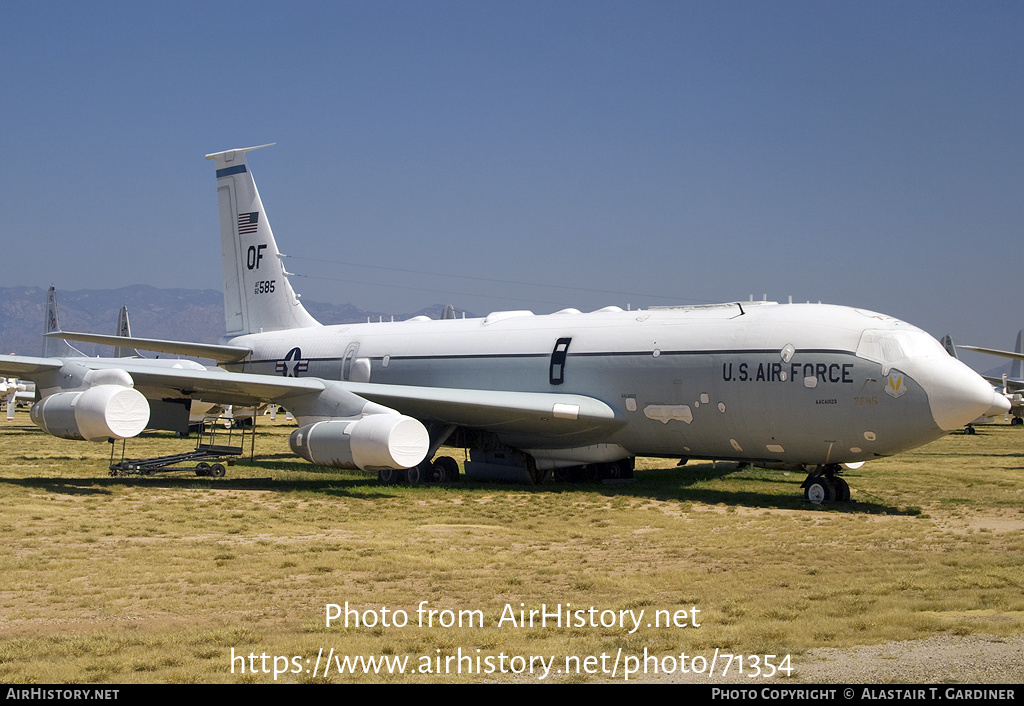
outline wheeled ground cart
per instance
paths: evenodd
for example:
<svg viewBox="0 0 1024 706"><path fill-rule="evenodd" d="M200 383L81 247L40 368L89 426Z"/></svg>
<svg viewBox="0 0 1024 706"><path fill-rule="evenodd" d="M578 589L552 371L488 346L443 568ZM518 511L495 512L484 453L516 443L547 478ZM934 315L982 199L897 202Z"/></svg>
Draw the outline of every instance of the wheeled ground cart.
<svg viewBox="0 0 1024 706"><path fill-rule="evenodd" d="M142 475L151 475L158 472L177 471L194 471L197 476L222 477L226 474L226 465L234 465L234 458L243 454L247 439L253 448L255 425L236 427L233 423L224 429L222 418L203 418L199 426L199 433L194 451L171 455L144 459L124 459L125 445L122 441L121 460L114 462L115 446L112 442L110 470L111 476Z"/></svg>

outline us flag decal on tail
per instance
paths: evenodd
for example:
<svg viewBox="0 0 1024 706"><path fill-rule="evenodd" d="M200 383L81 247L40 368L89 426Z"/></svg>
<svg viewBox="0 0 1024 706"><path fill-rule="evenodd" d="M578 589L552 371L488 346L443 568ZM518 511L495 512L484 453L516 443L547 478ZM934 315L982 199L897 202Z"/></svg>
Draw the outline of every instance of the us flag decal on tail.
<svg viewBox="0 0 1024 706"><path fill-rule="evenodd" d="M238 215L238 230L239 234L246 234L257 233L258 225L259 211L255 212L245 213Z"/></svg>

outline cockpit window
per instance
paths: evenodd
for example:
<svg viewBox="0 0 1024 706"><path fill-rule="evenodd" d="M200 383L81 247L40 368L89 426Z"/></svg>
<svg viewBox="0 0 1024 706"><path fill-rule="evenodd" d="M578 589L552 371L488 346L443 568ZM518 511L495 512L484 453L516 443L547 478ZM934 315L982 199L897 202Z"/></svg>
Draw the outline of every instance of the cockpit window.
<svg viewBox="0 0 1024 706"><path fill-rule="evenodd" d="M921 330L900 330L868 329L863 333L856 352L857 356L885 365L894 363L905 358L914 358L944 356L949 355L936 340Z"/></svg>

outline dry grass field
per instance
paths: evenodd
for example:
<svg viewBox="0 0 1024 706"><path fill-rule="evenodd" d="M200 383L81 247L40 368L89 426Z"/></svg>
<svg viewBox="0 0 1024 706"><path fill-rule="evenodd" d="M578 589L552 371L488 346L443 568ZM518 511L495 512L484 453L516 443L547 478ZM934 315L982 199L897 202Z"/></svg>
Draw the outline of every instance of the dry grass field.
<svg viewBox="0 0 1024 706"><path fill-rule="evenodd" d="M316 468L287 454L288 426L263 425L255 454L216 480L183 473L111 478L108 445L56 440L35 429L22 412L0 428L0 681L42 683L623 681L675 679L761 682L770 663L794 680L855 681L868 656L886 659L885 646L900 641L981 640L998 654L1019 652L1024 624L1024 429L1001 424L979 428L978 435L952 435L923 449L847 472L854 502L820 507L804 503L798 487L803 475L720 463L639 459L635 483L525 486L464 482L452 486L382 487L365 474ZM1024 667L985 672L989 652L967 653L952 661L972 668L924 675L895 670L890 680L1021 681ZM136 457L187 449L192 442L156 434L133 441L128 453ZM579 610L568 623L521 626L518 611L543 610ZM347 604L362 623L326 625L326 606ZM392 664L375 668L346 658L388 657Z"/></svg>

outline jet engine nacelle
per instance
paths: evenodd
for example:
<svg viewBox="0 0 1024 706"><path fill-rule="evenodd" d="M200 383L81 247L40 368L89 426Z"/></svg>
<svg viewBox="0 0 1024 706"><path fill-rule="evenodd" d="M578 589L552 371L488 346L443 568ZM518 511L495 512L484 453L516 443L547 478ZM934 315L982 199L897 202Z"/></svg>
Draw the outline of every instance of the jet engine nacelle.
<svg viewBox="0 0 1024 706"><path fill-rule="evenodd" d="M134 388L110 384L100 384L85 390L54 393L42 399L33 406L30 413L32 421L49 434L63 439L98 441L129 438L138 435L149 422L150 408L145 396Z"/></svg>
<svg viewBox="0 0 1024 706"><path fill-rule="evenodd" d="M309 424L294 431L288 440L293 453L315 464L341 468L357 468L369 471L410 468L421 462L429 449L429 436L424 426L416 419L400 414L374 414L355 420L331 420Z"/></svg>

